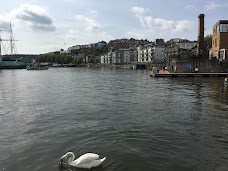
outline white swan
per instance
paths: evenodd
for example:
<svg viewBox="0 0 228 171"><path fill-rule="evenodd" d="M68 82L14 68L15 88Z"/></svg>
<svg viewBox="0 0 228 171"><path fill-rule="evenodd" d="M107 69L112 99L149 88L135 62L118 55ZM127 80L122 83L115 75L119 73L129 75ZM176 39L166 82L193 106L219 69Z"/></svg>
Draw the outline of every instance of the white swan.
<svg viewBox="0 0 228 171"><path fill-rule="evenodd" d="M106 157L100 159L98 154L91 153L87 153L81 156L75 160L74 161L75 156L73 152L67 152L66 154L62 156L60 162L60 166L62 166L66 163L71 166L81 168L91 169L92 167L96 167L100 165L105 161Z"/></svg>

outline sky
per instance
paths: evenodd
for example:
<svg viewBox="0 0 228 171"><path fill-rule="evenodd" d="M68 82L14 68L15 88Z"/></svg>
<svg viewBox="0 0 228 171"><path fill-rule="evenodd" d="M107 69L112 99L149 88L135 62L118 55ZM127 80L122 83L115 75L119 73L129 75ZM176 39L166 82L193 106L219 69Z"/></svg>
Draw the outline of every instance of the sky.
<svg viewBox="0 0 228 171"><path fill-rule="evenodd" d="M181 38L191 40L197 40L198 28L198 17L201 13L205 14L205 36L212 33L212 26L219 20L228 20L228 1L226 0L161 0L71 0L0 0L0 30L9 29L10 21L12 25L13 34L17 51L16 53L23 54L40 54L55 51L62 49L66 50L69 46L87 44L92 43L96 43L100 41L106 41L107 43L111 40L125 38L145 39L152 41L158 38L163 38L166 42L172 38ZM9 38L9 34L4 31L0 31L0 35L3 40ZM3 54L8 52L6 46Z"/></svg>

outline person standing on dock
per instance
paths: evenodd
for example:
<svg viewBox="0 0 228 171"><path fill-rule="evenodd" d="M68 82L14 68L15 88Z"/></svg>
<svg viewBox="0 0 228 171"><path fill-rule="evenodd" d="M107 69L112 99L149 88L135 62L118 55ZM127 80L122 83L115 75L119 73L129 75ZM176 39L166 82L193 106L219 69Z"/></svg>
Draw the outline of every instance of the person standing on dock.
<svg viewBox="0 0 228 171"><path fill-rule="evenodd" d="M195 73L198 73L198 68L195 68Z"/></svg>

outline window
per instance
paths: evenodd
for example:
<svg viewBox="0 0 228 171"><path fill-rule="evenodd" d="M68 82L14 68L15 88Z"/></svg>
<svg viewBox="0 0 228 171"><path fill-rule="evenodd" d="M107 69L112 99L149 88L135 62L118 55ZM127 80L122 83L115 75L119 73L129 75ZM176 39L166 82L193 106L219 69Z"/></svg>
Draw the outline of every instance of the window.
<svg viewBox="0 0 228 171"><path fill-rule="evenodd" d="M216 28L216 34L220 33L219 32L219 25L217 25Z"/></svg>
<svg viewBox="0 0 228 171"><path fill-rule="evenodd" d="M225 60L225 49L221 49L220 52L220 59Z"/></svg>
<svg viewBox="0 0 228 171"><path fill-rule="evenodd" d="M228 32L228 24L220 24L220 32Z"/></svg>

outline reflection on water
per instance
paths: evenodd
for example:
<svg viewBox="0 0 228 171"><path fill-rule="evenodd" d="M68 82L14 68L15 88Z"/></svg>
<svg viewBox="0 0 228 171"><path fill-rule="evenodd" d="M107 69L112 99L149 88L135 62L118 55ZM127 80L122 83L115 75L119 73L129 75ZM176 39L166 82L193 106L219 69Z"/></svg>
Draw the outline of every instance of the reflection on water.
<svg viewBox="0 0 228 171"><path fill-rule="evenodd" d="M67 151L72 150L77 157L86 152L95 152L108 158L103 165L92 170L166 170L228 170L228 164L228 111L228 88L221 78L151 78L148 71L142 70L104 69L75 68L51 68L50 70L40 71L12 70L0 70L0 170L38 170L57 171L59 158ZM69 168L73 170L82 170L80 169Z"/></svg>

